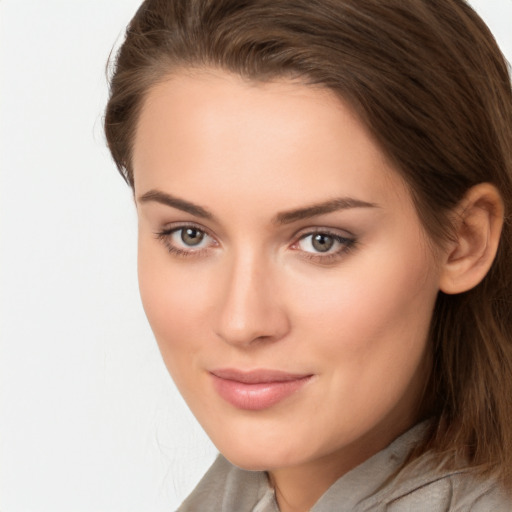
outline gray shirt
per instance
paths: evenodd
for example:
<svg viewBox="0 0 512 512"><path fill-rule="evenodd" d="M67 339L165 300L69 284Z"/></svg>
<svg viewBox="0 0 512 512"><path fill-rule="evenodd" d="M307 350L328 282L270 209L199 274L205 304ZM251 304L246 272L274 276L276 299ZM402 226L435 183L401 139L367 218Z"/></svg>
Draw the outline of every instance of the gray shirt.
<svg viewBox="0 0 512 512"><path fill-rule="evenodd" d="M412 448L422 437L426 424L420 424L399 437L389 446L343 476L334 483L312 508L311 512L471 512L512 512L512 499L491 480L476 480L468 470L441 470L433 464L428 453L391 479L403 463ZM266 473L243 470L232 465L220 455L192 493L176 512L279 512L273 489L269 485Z"/></svg>

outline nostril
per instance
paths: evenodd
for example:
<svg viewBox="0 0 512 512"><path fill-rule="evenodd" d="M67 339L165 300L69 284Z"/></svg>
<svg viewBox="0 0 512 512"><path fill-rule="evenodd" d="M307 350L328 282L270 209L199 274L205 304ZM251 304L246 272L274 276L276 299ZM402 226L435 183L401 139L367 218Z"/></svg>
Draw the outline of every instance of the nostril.
<svg viewBox="0 0 512 512"><path fill-rule="evenodd" d="M244 312L243 315L230 315L226 317L219 316L216 334L225 342L232 345L241 346L247 346L269 342L274 342L284 337L289 330L289 321L283 308L274 308L271 312L260 310L258 311L253 309L249 312Z"/></svg>

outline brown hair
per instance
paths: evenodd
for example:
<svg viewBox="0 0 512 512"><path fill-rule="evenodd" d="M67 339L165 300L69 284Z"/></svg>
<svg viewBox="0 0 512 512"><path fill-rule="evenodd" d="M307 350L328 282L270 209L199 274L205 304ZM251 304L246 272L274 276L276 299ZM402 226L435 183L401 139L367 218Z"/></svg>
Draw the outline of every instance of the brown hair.
<svg viewBox="0 0 512 512"><path fill-rule="evenodd" d="M106 111L105 129L109 147L119 170L133 188L132 147L139 111L149 89L181 67L214 67L259 81L288 76L328 87L348 101L369 129L409 186L422 222L434 241L441 244L451 233L449 214L472 185L488 181L499 189L505 204L506 217L498 253L489 273L477 287L460 295L439 294L431 327L431 344L434 362L429 389L436 421L426 440L415 452L415 456L429 450L442 460L460 460L460 454L480 474L492 472L512 490L512 223L512 91L506 63L486 25L463 0L213 0L146 0L132 19L112 70L110 96Z"/></svg>

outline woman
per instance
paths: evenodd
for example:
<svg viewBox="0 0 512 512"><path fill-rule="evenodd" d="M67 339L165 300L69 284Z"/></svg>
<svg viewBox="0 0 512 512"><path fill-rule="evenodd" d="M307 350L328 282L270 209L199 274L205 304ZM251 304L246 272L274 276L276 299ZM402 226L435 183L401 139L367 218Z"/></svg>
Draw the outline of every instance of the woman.
<svg viewBox="0 0 512 512"><path fill-rule="evenodd" d="M168 369L195 416L222 453L180 511L474 510L512 510L512 361L511 318L512 94L506 64L486 26L463 0L251 0L147 0L131 22L116 61L104 126L114 161L133 190L139 216L139 280L144 307Z"/></svg>

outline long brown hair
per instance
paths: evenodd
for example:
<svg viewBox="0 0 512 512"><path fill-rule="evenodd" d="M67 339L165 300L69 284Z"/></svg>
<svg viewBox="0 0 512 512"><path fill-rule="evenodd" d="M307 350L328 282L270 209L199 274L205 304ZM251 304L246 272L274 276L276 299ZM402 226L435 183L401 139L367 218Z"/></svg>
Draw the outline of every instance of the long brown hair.
<svg viewBox="0 0 512 512"><path fill-rule="evenodd" d="M132 20L112 69L105 125L107 140L117 167L133 188L132 148L138 116L148 89L174 72L187 67L214 67L262 82L285 76L328 87L350 103L409 186L422 222L433 241L442 244L451 234L449 214L471 186L484 182L495 184L504 199L506 216L498 253L489 273L477 287L460 295L439 294L432 322L430 343L434 362L429 389L435 421L426 441L415 451L415 457L428 450L444 460L460 460L460 455L480 474L493 473L512 490L512 143L512 91L506 62L486 25L463 0L232 0L145 0Z"/></svg>

